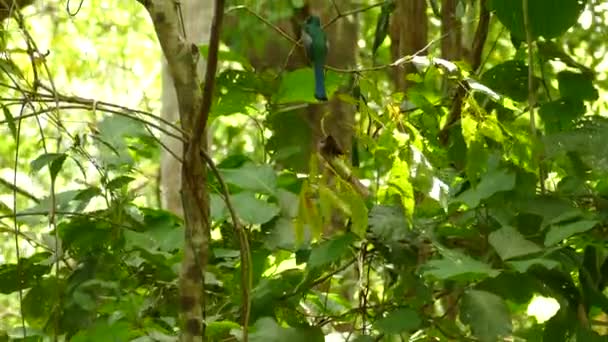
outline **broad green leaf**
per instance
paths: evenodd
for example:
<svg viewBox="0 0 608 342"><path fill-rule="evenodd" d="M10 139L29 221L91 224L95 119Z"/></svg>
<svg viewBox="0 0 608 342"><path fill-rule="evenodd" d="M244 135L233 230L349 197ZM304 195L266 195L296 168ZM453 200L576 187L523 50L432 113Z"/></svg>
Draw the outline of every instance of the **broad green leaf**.
<svg viewBox="0 0 608 342"><path fill-rule="evenodd" d="M97 126L99 134L95 136L95 141L96 145L99 150L97 156L106 167L118 168L124 165L129 166L135 163L131 151L140 149L142 142L141 137L151 137L144 125L140 122L124 116L116 115L105 117Z"/></svg>
<svg viewBox="0 0 608 342"><path fill-rule="evenodd" d="M214 221L218 221L226 218L227 212L226 206L223 198L221 195L213 193L209 195L210 205L210 218Z"/></svg>
<svg viewBox="0 0 608 342"><path fill-rule="evenodd" d="M599 95L597 90L593 84L593 74L578 73L567 71L562 71L557 76L559 84L559 90L562 97L588 101L594 101L598 99Z"/></svg>
<svg viewBox="0 0 608 342"><path fill-rule="evenodd" d="M528 7L529 29L534 39L541 36L547 39L556 37L564 33L571 27L577 23L578 18L585 6L586 0L534 0L528 2ZM491 0L489 6L496 14L502 24L506 26L517 39L524 41L526 40L526 33L524 21L522 1Z"/></svg>
<svg viewBox="0 0 608 342"><path fill-rule="evenodd" d="M114 190L119 189L127 185L136 179L132 178L134 177L126 176L119 176L109 181L106 186L108 190Z"/></svg>
<svg viewBox="0 0 608 342"><path fill-rule="evenodd" d="M373 234L386 242L394 242L406 239L411 232L409 229L410 225L406 219L403 208L395 206L376 205L370 210L368 222L371 230Z"/></svg>
<svg viewBox="0 0 608 342"><path fill-rule="evenodd" d="M11 74L15 76L20 79L23 79L23 73L15 63L12 59L4 58L0 58L0 73L4 73Z"/></svg>
<svg viewBox="0 0 608 342"><path fill-rule="evenodd" d="M302 239L298 240L296 237L295 227L291 218L279 217L274 223L274 225L268 236L264 240L264 244L268 249L273 250L282 249L296 251L302 244L307 245L310 243L312 236L311 230L303 228Z"/></svg>
<svg viewBox="0 0 608 342"><path fill-rule="evenodd" d="M524 238L524 236L516 229L510 226L505 226L491 233L488 238L489 242L503 260L505 260L542 251L542 249L534 243Z"/></svg>
<svg viewBox="0 0 608 342"><path fill-rule="evenodd" d="M517 60L509 60L493 67L482 74L482 83L497 92L501 94L509 97L516 101L525 101L528 96L528 67L524 62ZM507 3L515 3L518 1L500 1Z"/></svg>
<svg viewBox="0 0 608 342"><path fill-rule="evenodd" d="M398 334L412 331L419 328L422 322L417 312L410 308L401 308L403 309L398 309L389 313L384 317L379 319L374 323L374 327L385 334Z"/></svg>
<svg viewBox="0 0 608 342"><path fill-rule="evenodd" d="M396 189L401 198L402 203L405 213L408 218L412 217L414 213L415 202L414 197L414 190L410 180L410 169L407 162L397 158L395 158L390 173L388 184L392 189Z"/></svg>
<svg viewBox="0 0 608 342"><path fill-rule="evenodd" d="M574 99L565 98L543 103L539 110L539 115L543 122L548 133L553 133L568 130L575 126L576 120L585 114L586 109L582 100L574 98Z"/></svg>
<svg viewBox="0 0 608 342"><path fill-rule="evenodd" d="M415 189L424 193L425 195L439 203L443 209L447 211L449 192L449 186L437 177L437 170L434 169L430 162L420 149L410 144L410 150L411 156L409 164L411 165L410 173L410 177L412 185Z"/></svg>
<svg viewBox="0 0 608 342"><path fill-rule="evenodd" d="M247 224L262 224L267 222L279 214L280 210L276 204L267 202L256 197L255 193L249 192L240 192L240 193L230 196L238 216Z"/></svg>
<svg viewBox="0 0 608 342"><path fill-rule="evenodd" d="M534 259L525 260L511 261L507 262L512 268L521 273L525 273L533 266L537 265L545 267L547 269L553 269L559 267L560 263L554 260L543 258L532 258Z"/></svg>
<svg viewBox="0 0 608 342"><path fill-rule="evenodd" d="M324 241L312 247L312 248L308 262L307 267L312 269L313 268L321 267L337 261L350 251L350 245L356 240L356 236L350 233L346 233L325 241Z"/></svg>
<svg viewBox="0 0 608 342"><path fill-rule="evenodd" d="M217 89L215 93L217 94L216 100L212 107L211 112L211 116L223 116L238 113L247 114L250 107L254 107L257 95L254 91L257 86L256 82L257 78L254 73L230 69L221 73L216 80L216 85Z"/></svg>
<svg viewBox="0 0 608 342"><path fill-rule="evenodd" d="M573 235L587 231L593 228L598 222L594 220L581 220L575 222L564 224L557 225L552 225L547 233L545 237L545 246L550 246L556 244L565 239Z"/></svg>
<svg viewBox="0 0 608 342"><path fill-rule="evenodd" d="M322 330L317 327L308 327L286 328L279 325L271 317L261 317L253 326L249 341L254 342L283 342L287 341L294 342L324 342L325 340Z"/></svg>
<svg viewBox="0 0 608 342"><path fill-rule="evenodd" d="M42 265L41 262L48 258L51 254L47 252L42 253L38 253L28 258L21 258L21 262L19 266L17 264L7 263L0 265L0 293L5 294L9 294L19 290L28 288L36 283L37 280L41 279L43 275L50 271L51 267L48 265Z"/></svg>
<svg viewBox="0 0 608 342"><path fill-rule="evenodd" d="M220 172L226 183L235 185L243 189L271 195L275 193L276 189L276 174L272 167L268 164L258 165L251 163L247 163L239 168L233 169L221 169Z"/></svg>
<svg viewBox="0 0 608 342"><path fill-rule="evenodd" d="M158 242L156 241L146 233L138 232L126 229L123 233L125 240L125 249L128 251L134 248L140 248L145 250L149 252L153 252L157 250L159 246Z"/></svg>
<svg viewBox="0 0 608 342"><path fill-rule="evenodd" d="M55 178L63 163L67 157L67 155L63 153L46 153L39 156L34 160L30 164L32 172L37 172L46 166L49 166L53 179Z"/></svg>
<svg viewBox="0 0 608 342"><path fill-rule="evenodd" d="M95 322L88 330L82 330L72 337L71 341L76 342L97 342L120 341L128 341L132 330L132 328L126 321L119 321L113 324L110 323L105 320L101 319Z"/></svg>
<svg viewBox="0 0 608 342"><path fill-rule="evenodd" d="M317 101L314 97L314 76L312 68L302 68L286 73L282 77L279 89L275 95L275 102L281 104L293 102L311 102L316 103ZM346 79L345 75L331 71L325 71L325 84L328 97L331 98L333 94Z"/></svg>
<svg viewBox="0 0 608 342"><path fill-rule="evenodd" d="M456 200L466 203L469 207L474 208L478 206L481 201L486 199L499 192L512 190L515 186L516 177L515 173L505 169L496 169L485 174L477 186L469 189L462 193Z"/></svg>
<svg viewBox="0 0 608 342"><path fill-rule="evenodd" d="M443 258L428 261L425 266L426 270L424 272L425 275L434 277L442 280L449 279L462 279L471 280L480 279L497 276L500 272L498 270L492 269L490 265L474 259L455 250L442 249L441 252Z"/></svg>
<svg viewBox="0 0 608 342"><path fill-rule="evenodd" d="M309 172L309 165L307 157L314 152L314 145L312 141L312 127L300 112L293 110L277 113L271 113L266 119L266 127L274 133L267 141L267 148L273 155L273 160L282 165L287 169L291 169L297 172Z"/></svg>
<svg viewBox="0 0 608 342"><path fill-rule="evenodd" d="M479 126L479 132L485 136L492 139L498 143L502 143L504 139L503 133L499 123L495 116L487 115L489 116L484 117L482 121Z"/></svg>
<svg viewBox="0 0 608 342"><path fill-rule="evenodd" d="M461 302L460 312L460 316L463 322L471 327L473 333L481 342L494 342L500 340L501 337L505 337L511 334L512 326L509 310L503 299L492 293L484 291L474 290L468 290L464 295Z"/></svg>
<svg viewBox="0 0 608 342"><path fill-rule="evenodd" d="M358 235L362 239L365 235L368 227L368 210L366 205L362 197L348 184L345 184L346 190L341 194L341 198L346 202L350 209L350 215L352 222L351 231Z"/></svg>

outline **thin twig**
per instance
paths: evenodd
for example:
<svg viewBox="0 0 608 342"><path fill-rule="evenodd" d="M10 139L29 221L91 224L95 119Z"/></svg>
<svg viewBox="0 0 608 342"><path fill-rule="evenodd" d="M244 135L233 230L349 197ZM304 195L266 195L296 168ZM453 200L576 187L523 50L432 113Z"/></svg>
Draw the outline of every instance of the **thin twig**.
<svg viewBox="0 0 608 342"><path fill-rule="evenodd" d="M534 85L534 67L533 60L534 44L530 24L528 0L522 0L523 14L524 24L526 35L526 39L528 47L528 103L530 119L530 127L531 135L533 140L537 140L537 131L535 113L535 109L536 99ZM545 194L544 172L541 158L537 158L539 165L539 180L541 193ZM539 157L537 151L533 152Z"/></svg>

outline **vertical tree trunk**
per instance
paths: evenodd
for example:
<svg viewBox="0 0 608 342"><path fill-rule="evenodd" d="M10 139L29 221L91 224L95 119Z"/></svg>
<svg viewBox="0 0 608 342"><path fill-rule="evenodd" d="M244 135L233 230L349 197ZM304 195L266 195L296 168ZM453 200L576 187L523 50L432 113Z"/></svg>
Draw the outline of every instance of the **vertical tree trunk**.
<svg viewBox="0 0 608 342"><path fill-rule="evenodd" d="M185 223L185 239L184 254L180 276L180 305L181 341L193 342L204 340L204 272L208 254L209 223L209 205L206 181L206 166L201 155L201 150L204 146L204 124L198 128L203 109L201 83L197 75L199 52L191 37L184 37L181 19L187 16L194 18L199 14L193 9L184 9L181 4L171 0L138 0L148 10L166 61L167 70L175 91L177 108L174 112L178 112L182 129L191 136L185 137L182 148L181 193ZM192 4L200 3L211 5L210 1L196 1Z"/></svg>
<svg viewBox="0 0 608 342"><path fill-rule="evenodd" d="M162 134L161 141L172 153L163 149L161 153L160 167L161 183L161 202L163 208L179 216L183 216L183 210L180 192L181 184L181 173L179 161L173 157L182 155L182 142ZM181 3L185 29L188 40L196 44L207 44L209 37L209 31L212 15L212 1L184 0ZM161 117L170 122L177 123L179 119L179 112L175 90L168 68L166 59L163 55L162 60L162 102ZM203 80L206 63L205 58L201 57L197 67L197 76Z"/></svg>
<svg viewBox="0 0 608 342"><path fill-rule="evenodd" d="M392 42L391 47L391 52L393 61L401 57L413 54L425 47L427 43L428 28L427 5L426 0L398 0L396 9L394 14L391 18L391 22L389 32ZM408 85L405 75L416 71L414 66L410 63L403 66L405 70L398 68L394 69L393 77L397 89L404 91Z"/></svg>
<svg viewBox="0 0 608 342"><path fill-rule="evenodd" d="M441 42L442 58L450 60L459 60L462 56L462 27L461 22L456 12L456 8L459 0L443 0L441 10L441 26L442 38Z"/></svg>

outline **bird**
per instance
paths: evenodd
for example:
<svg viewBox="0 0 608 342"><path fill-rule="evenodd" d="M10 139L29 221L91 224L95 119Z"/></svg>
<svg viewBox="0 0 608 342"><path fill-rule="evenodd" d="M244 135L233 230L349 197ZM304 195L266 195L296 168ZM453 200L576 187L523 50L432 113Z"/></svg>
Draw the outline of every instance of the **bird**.
<svg viewBox="0 0 608 342"><path fill-rule="evenodd" d="M319 16L312 15L305 20L302 31L302 38L307 55L313 67L315 83L315 90L314 95L317 100L322 101L328 101L325 85L324 67L328 53L329 47L326 35L321 26L321 22Z"/></svg>

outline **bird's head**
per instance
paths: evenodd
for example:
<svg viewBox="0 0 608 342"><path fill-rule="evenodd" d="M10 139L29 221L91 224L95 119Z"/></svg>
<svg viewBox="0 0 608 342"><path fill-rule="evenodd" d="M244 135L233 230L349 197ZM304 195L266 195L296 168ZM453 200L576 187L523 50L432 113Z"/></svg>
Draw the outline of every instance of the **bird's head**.
<svg viewBox="0 0 608 342"><path fill-rule="evenodd" d="M306 19L305 24L308 26L321 26L321 21L319 17L314 15L312 15Z"/></svg>

